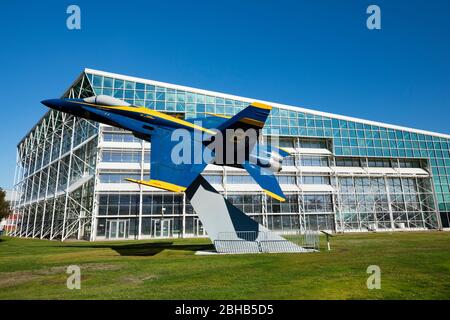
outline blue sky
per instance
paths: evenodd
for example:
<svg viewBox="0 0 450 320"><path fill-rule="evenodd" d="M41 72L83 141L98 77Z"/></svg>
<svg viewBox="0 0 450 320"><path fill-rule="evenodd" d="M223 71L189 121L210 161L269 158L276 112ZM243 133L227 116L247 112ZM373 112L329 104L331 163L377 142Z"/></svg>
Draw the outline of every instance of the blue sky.
<svg viewBox="0 0 450 320"><path fill-rule="evenodd" d="M301 1L235 0L219 1L76 1L61 1L3 2L0 14L0 32L2 43L0 54L2 77L1 83L2 103L0 109L1 127L0 187L10 188L13 182L16 144L47 110L39 103L43 99L60 96L85 67L289 104L330 112L450 134L450 2L446 0L408 1L337 1L333 0ZM369 31L366 27L366 8L371 4L380 5L382 15L382 30ZM81 9L81 30L70 31L66 27L66 7L76 3Z"/></svg>

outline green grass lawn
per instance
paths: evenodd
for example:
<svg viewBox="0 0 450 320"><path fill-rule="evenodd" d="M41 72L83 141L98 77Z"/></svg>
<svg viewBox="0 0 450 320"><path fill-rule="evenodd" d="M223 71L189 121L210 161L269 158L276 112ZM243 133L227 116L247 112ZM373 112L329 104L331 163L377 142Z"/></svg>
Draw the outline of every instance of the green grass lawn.
<svg viewBox="0 0 450 320"><path fill-rule="evenodd" d="M142 241L100 242L64 242L0 237L0 299L450 299L450 232L407 232L401 233L382 233L338 235L332 238L332 252L324 251L325 245L322 238L322 251L318 253L298 254L273 254L194 256L196 250L210 249L211 245L208 239L189 239ZM66 268L70 265L77 265L81 267L82 279L80 290L69 290L66 286ZM366 284L368 275L366 271L369 265L378 265L381 269L381 290L368 290Z"/></svg>

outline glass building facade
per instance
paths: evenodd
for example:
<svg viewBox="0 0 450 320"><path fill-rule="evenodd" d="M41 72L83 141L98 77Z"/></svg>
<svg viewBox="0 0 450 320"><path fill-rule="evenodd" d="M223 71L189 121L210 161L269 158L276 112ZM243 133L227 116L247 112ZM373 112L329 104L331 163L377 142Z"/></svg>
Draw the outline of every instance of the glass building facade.
<svg viewBox="0 0 450 320"><path fill-rule="evenodd" d="M281 146L289 149L293 154L283 161L283 170L276 176L288 200L282 203L266 196L252 178L239 169L208 166L203 174L213 186L239 208L259 222L276 231L305 229L328 230L340 232L378 230L408 230L448 228L450 215L450 136L277 104L270 103L273 108L263 130L265 140L269 142L276 135ZM119 239L128 238L204 236L205 233L195 213L183 194L175 194L126 182L124 178L149 179L151 145L122 130L61 114L52 110L48 112L18 145L18 150L15 187L18 195L14 207L19 217L12 234L20 236L51 238ZM94 70L86 69L63 96L81 98L100 94L112 96L133 104L164 112L188 119L205 117L207 113L233 115L256 100Z"/></svg>

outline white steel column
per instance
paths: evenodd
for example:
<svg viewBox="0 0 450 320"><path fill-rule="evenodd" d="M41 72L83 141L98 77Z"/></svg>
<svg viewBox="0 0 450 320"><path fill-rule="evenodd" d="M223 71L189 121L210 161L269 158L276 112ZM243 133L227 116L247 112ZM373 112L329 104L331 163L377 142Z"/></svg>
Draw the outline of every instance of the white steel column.
<svg viewBox="0 0 450 320"><path fill-rule="evenodd" d="M69 161L67 177L65 196L64 214L63 219L63 224L62 228L61 241L64 241L66 223L67 215L67 209L69 197L69 190L71 179L72 160L73 158L73 148L74 138L76 119L77 118L73 117L73 121L72 128L71 137L70 148Z"/></svg>
<svg viewBox="0 0 450 320"><path fill-rule="evenodd" d="M23 192L22 203L21 205L19 204L20 209L22 213L21 214L21 225L20 229L19 236L22 236L23 231L24 215L25 214L24 205L25 204L27 199L26 200L28 190L28 186L30 178L26 178L22 180L22 190L23 188L23 184L25 184L25 191ZM27 177L30 169L30 158L31 158L28 153L29 152L28 147L29 144L28 139L25 142L24 150L22 150L22 157L24 157L25 166L27 166L27 171L26 169L25 173Z"/></svg>
<svg viewBox="0 0 450 320"><path fill-rule="evenodd" d="M32 206L31 204L33 200L33 195L34 191L36 174L37 160L38 151L37 148L37 144L35 140L35 144L34 143L33 147L36 147L36 152L35 156L33 172L32 177L32 186L30 198L30 202L28 210L27 226L25 236L28 237L29 233L29 229L31 210ZM36 138L34 138L35 139L36 141ZM37 206L37 201L36 204Z"/></svg>
<svg viewBox="0 0 450 320"><path fill-rule="evenodd" d="M420 208L422 221L422 225L424 229L426 229L424 213L423 211L424 209L424 205L422 200L421 191L419 186L419 182L416 176L415 181L416 185L418 194L417 194L419 201Z"/></svg>
<svg viewBox="0 0 450 320"><path fill-rule="evenodd" d="M333 170L330 174L330 183L333 179L334 181L334 186L335 190L334 190L332 195L333 207L334 215L333 213L334 219L334 231L337 232L338 226L338 218L337 216L339 211L339 216L340 214L339 206L340 200L340 196L339 179L337 174L335 170ZM335 156L333 155L330 160L332 163L332 168L335 168L336 166Z"/></svg>
<svg viewBox="0 0 450 320"><path fill-rule="evenodd" d="M35 233L37 217L39 205L39 196L41 185L42 176L42 172L43 171L39 172L39 178L37 196L35 204L34 217L33 225L33 229L31 235L32 239L33 238L35 237Z"/></svg>
<svg viewBox="0 0 450 320"><path fill-rule="evenodd" d="M139 206L138 227L138 240L142 239L141 233L142 235L142 208L143 192L143 188L141 184L139 184ZM145 141L141 139L141 167L140 174L141 180L144 180L144 176L145 156Z"/></svg>
<svg viewBox="0 0 450 320"><path fill-rule="evenodd" d="M430 184L432 196L434 204L434 210L436 215L437 223L438 223L437 228L438 230L442 230L442 221L441 221L439 205L437 201L434 183L432 172L431 168L430 170Z"/></svg>
<svg viewBox="0 0 450 320"><path fill-rule="evenodd" d="M404 179L401 177L399 177L402 191L403 202L405 209L405 214L407 223L407 227L410 228L408 213L408 208L406 200L406 198L404 190Z"/></svg>
<svg viewBox="0 0 450 320"><path fill-rule="evenodd" d="M37 217L38 213L40 192L41 192L42 178L43 171L42 169L44 160L44 156L46 144L46 141L45 136L42 131L40 133L39 140L44 139L43 144L41 156L41 160L39 166L40 171L39 174L39 183L36 201L35 215L34 220L32 236L34 238L36 234L35 233ZM46 119L43 120L43 121L41 130L46 130ZM37 145L37 155L39 152L39 148Z"/></svg>
<svg viewBox="0 0 450 320"><path fill-rule="evenodd" d="M263 192L258 193L260 194L262 206L262 225L267 228L268 228L268 217L267 202L267 198L265 193Z"/></svg>
<svg viewBox="0 0 450 320"><path fill-rule="evenodd" d="M394 230L395 228L393 216L392 206L391 202L390 191L388 183L388 180L386 176L384 175L383 179L384 177L386 191L388 203L389 212L391 224L391 229Z"/></svg>
<svg viewBox="0 0 450 320"><path fill-rule="evenodd" d="M50 232L49 239L52 240L54 236L53 232L54 226L54 221L55 217L56 207L58 196L57 197L58 191L59 179L61 167L61 163L62 159L61 160L63 141L64 141L65 127L66 115L56 113L56 118L61 115L61 127L60 142L58 160L57 169L57 173L55 185L55 191L53 207L52 214L51 227Z"/></svg>
<svg viewBox="0 0 450 320"><path fill-rule="evenodd" d="M50 181L50 177L52 169L51 165L49 165L47 171L47 178L45 195L44 200L43 216L41 225L41 229L40 238L43 239L44 233L44 229L46 213L47 208L48 194L49 187ZM53 153L53 149L54 145L53 146L54 140L54 135L55 135L54 131L55 127L54 123L52 120L53 111L49 116L50 121L48 122L52 125L51 128L51 133L52 131L51 138L51 144L49 152L49 164L51 161L51 157ZM48 134L48 129L47 132Z"/></svg>
<svg viewBox="0 0 450 320"><path fill-rule="evenodd" d="M94 192L92 207L91 220L91 226L90 241L95 241L96 239L97 225L97 221L98 203L97 199L99 195L97 191L98 178L99 176L98 163L100 162L102 149L101 149L100 145L103 140L102 126L99 126L98 129L97 139L96 154L96 163L94 171L94 180L93 184Z"/></svg>

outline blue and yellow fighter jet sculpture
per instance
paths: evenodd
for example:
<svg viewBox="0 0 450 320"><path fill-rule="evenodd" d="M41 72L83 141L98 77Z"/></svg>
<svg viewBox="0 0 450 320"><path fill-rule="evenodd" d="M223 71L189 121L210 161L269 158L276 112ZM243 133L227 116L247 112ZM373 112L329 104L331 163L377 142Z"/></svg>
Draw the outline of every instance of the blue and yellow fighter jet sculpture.
<svg viewBox="0 0 450 320"><path fill-rule="evenodd" d="M185 129L192 137L191 141L193 149L202 152L211 145L214 136L220 132L224 136L227 129L246 131L250 128L260 132L263 127L272 107L262 103L254 102L232 117L210 114L202 118L184 120L170 115L143 107L132 105L126 102L109 96L100 95L82 99L52 99L41 101L47 107L79 117L118 127L132 132L136 137L152 143L150 181L127 179L129 181L174 192L184 192L202 172L208 163L244 168L262 188L268 195L280 201L284 201L285 197L273 173L280 171L283 158L289 155L288 151L272 146L266 146L262 152L258 147L258 140L242 143L234 135L235 153L244 148L244 157L239 160L235 155L226 158L234 161L219 161L213 155L212 159L206 160L201 157L201 161L193 161L193 163L175 163L171 157L172 150L179 141L173 141L171 137L174 130ZM225 141L223 149L226 154L227 149Z"/></svg>

